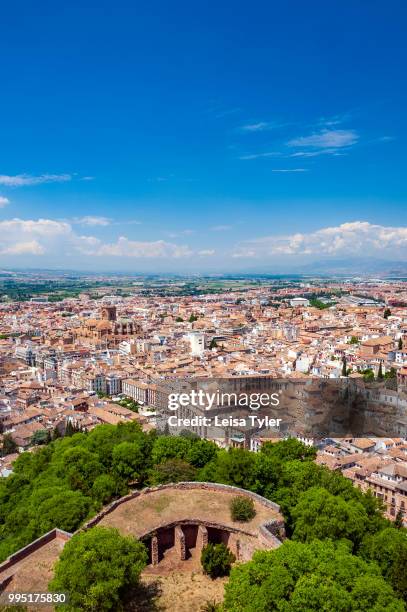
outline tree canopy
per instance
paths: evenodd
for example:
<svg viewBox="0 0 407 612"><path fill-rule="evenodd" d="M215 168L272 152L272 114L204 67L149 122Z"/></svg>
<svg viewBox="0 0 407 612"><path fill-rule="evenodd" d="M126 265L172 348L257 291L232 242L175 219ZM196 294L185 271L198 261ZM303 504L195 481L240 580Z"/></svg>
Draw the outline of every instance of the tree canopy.
<svg viewBox="0 0 407 612"><path fill-rule="evenodd" d="M381 502L369 492L364 493L343 476L315 463L315 450L294 439L264 444L259 453L253 453L244 449L219 449L215 444L192 435L169 436L143 432L137 422L98 426L90 432L73 432L71 436L60 437L45 445L37 446L31 453L22 453L13 464L13 474L0 480L0 560L56 526L72 533L107 503L133 489L155 484L191 480L215 482L240 487L261 495L279 504L285 520L286 533L298 551L320 550L329 551L330 569L338 557L361 572L360 582L351 584L346 592L366 607L348 609L369 610L369 586L374 594L379 579L381 593L388 593L392 603L395 595L407 597L405 570L407 559L406 530L385 520ZM294 580L282 563L273 563L273 576L281 576L281 582L267 585L273 598L280 589L288 610L292 610L297 599L312 611L325 598L326 606L342 596L343 584L330 577L328 581L320 581L318 572L313 570ZM399 601L395 600L394 606L383 610L401 610ZM343 548L334 553L328 546L340 544ZM231 610L251 610L234 604ZM291 585L289 595L285 594L286 582ZM261 583L256 588L262 593ZM384 599L379 593L377 601Z"/></svg>
<svg viewBox="0 0 407 612"><path fill-rule="evenodd" d="M303 610L310 612L351 612L355 611L384 612L401 612L405 610L403 602L399 600L389 584L384 579L377 565L351 554L346 544L315 540L309 544L287 541L276 550L256 552L251 561L234 567L231 572L229 581L225 587L224 610L232 612L269 612L273 611L296 612Z"/></svg>
<svg viewBox="0 0 407 612"><path fill-rule="evenodd" d="M67 593L69 597L69 603L63 607L69 611L81 610L94 612L115 611L125 610L126 599L130 597L133 589L137 588L141 572L147 563L147 552L145 546L130 536L124 538L117 529L99 527L95 527L87 531L80 532L72 537L66 544L55 567L55 575L49 586L50 591Z"/></svg>

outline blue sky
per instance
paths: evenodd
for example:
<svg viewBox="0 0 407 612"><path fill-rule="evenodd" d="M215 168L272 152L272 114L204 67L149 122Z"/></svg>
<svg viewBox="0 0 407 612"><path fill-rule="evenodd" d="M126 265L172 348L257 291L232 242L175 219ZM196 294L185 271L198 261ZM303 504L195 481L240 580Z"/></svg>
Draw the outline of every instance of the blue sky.
<svg viewBox="0 0 407 612"><path fill-rule="evenodd" d="M407 6L403 0L247 2L86 2L57 3L16 1L2 6L0 124L0 265L142 271L241 270L267 267L272 272L286 265L343 256L407 260L406 185L406 44Z"/></svg>

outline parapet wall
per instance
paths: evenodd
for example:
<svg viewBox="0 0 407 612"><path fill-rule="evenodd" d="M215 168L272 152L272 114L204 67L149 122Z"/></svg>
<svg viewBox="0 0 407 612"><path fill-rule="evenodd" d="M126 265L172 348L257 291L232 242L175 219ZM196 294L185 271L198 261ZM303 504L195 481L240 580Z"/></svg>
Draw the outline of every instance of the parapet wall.
<svg viewBox="0 0 407 612"><path fill-rule="evenodd" d="M191 490L195 489L213 491L224 491L252 498L253 500L267 508L280 513L280 506L277 504L255 493L233 486L218 483L198 482L184 482L165 484L143 489L140 491L135 491L114 501L106 507L99 513L89 521L83 525L81 529L87 529L96 525L107 515L114 511L119 506L135 498L147 495L150 493L167 489L178 490ZM276 520L276 523L280 522Z"/></svg>
<svg viewBox="0 0 407 612"><path fill-rule="evenodd" d="M11 555L0 564L0 576L6 576L2 581L0 577L0 593L4 587L4 583L10 579L10 570L17 564L56 538L67 541L72 537L72 534L57 528L53 529Z"/></svg>

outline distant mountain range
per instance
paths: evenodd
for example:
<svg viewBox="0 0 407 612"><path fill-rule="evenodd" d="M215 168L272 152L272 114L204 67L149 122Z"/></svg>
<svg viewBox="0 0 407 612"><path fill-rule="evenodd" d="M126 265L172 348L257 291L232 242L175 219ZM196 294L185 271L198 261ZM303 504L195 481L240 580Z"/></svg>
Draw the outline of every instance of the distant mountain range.
<svg viewBox="0 0 407 612"><path fill-rule="evenodd" d="M317 261L304 263L293 262L281 263L281 261L249 267L243 267L239 270L231 269L199 271L169 272L165 270L158 270L154 272L132 271L89 271L66 269L44 269L36 268L4 269L0 270L0 276L7 278L17 275L29 276L37 274L41 276L56 276L67 277L97 276L150 277L188 277L196 275L200 276L259 275L281 275L285 276L320 275L328 276L332 275L361 276L374 275L380 277L407 277L407 261L384 260L371 257L353 257L351 258L329 258Z"/></svg>
<svg viewBox="0 0 407 612"><path fill-rule="evenodd" d="M380 260L368 257L369 258L359 258L331 259L315 262L302 266L296 267L297 272L302 273L310 273L365 274L396 275L394 276L407 275L407 262L399 261Z"/></svg>
<svg viewBox="0 0 407 612"><path fill-rule="evenodd" d="M341 275L364 276L373 274L382 277L407 277L407 262L402 261L382 260L370 257L358 258L334 258L311 262L302 264L294 263L281 264L281 263L270 264L248 269L241 270L241 273L247 274L254 273L274 274L319 275Z"/></svg>

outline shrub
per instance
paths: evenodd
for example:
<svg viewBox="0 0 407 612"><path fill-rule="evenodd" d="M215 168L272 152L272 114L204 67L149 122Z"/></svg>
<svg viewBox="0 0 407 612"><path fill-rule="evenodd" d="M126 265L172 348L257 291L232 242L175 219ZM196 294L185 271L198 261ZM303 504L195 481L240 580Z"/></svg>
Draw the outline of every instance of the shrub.
<svg viewBox="0 0 407 612"><path fill-rule="evenodd" d="M236 559L232 552L223 543L215 544L210 543L203 548L201 555L201 562L204 572L214 579L218 577L229 575L232 564Z"/></svg>
<svg viewBox="0 0 407 612"><path fill-rule="evenodd" d="M234 521L247 522L251 520L256 514L253 500L250 498L242 496L237 496L232 499L230 503L231 516Z"/></svg>

